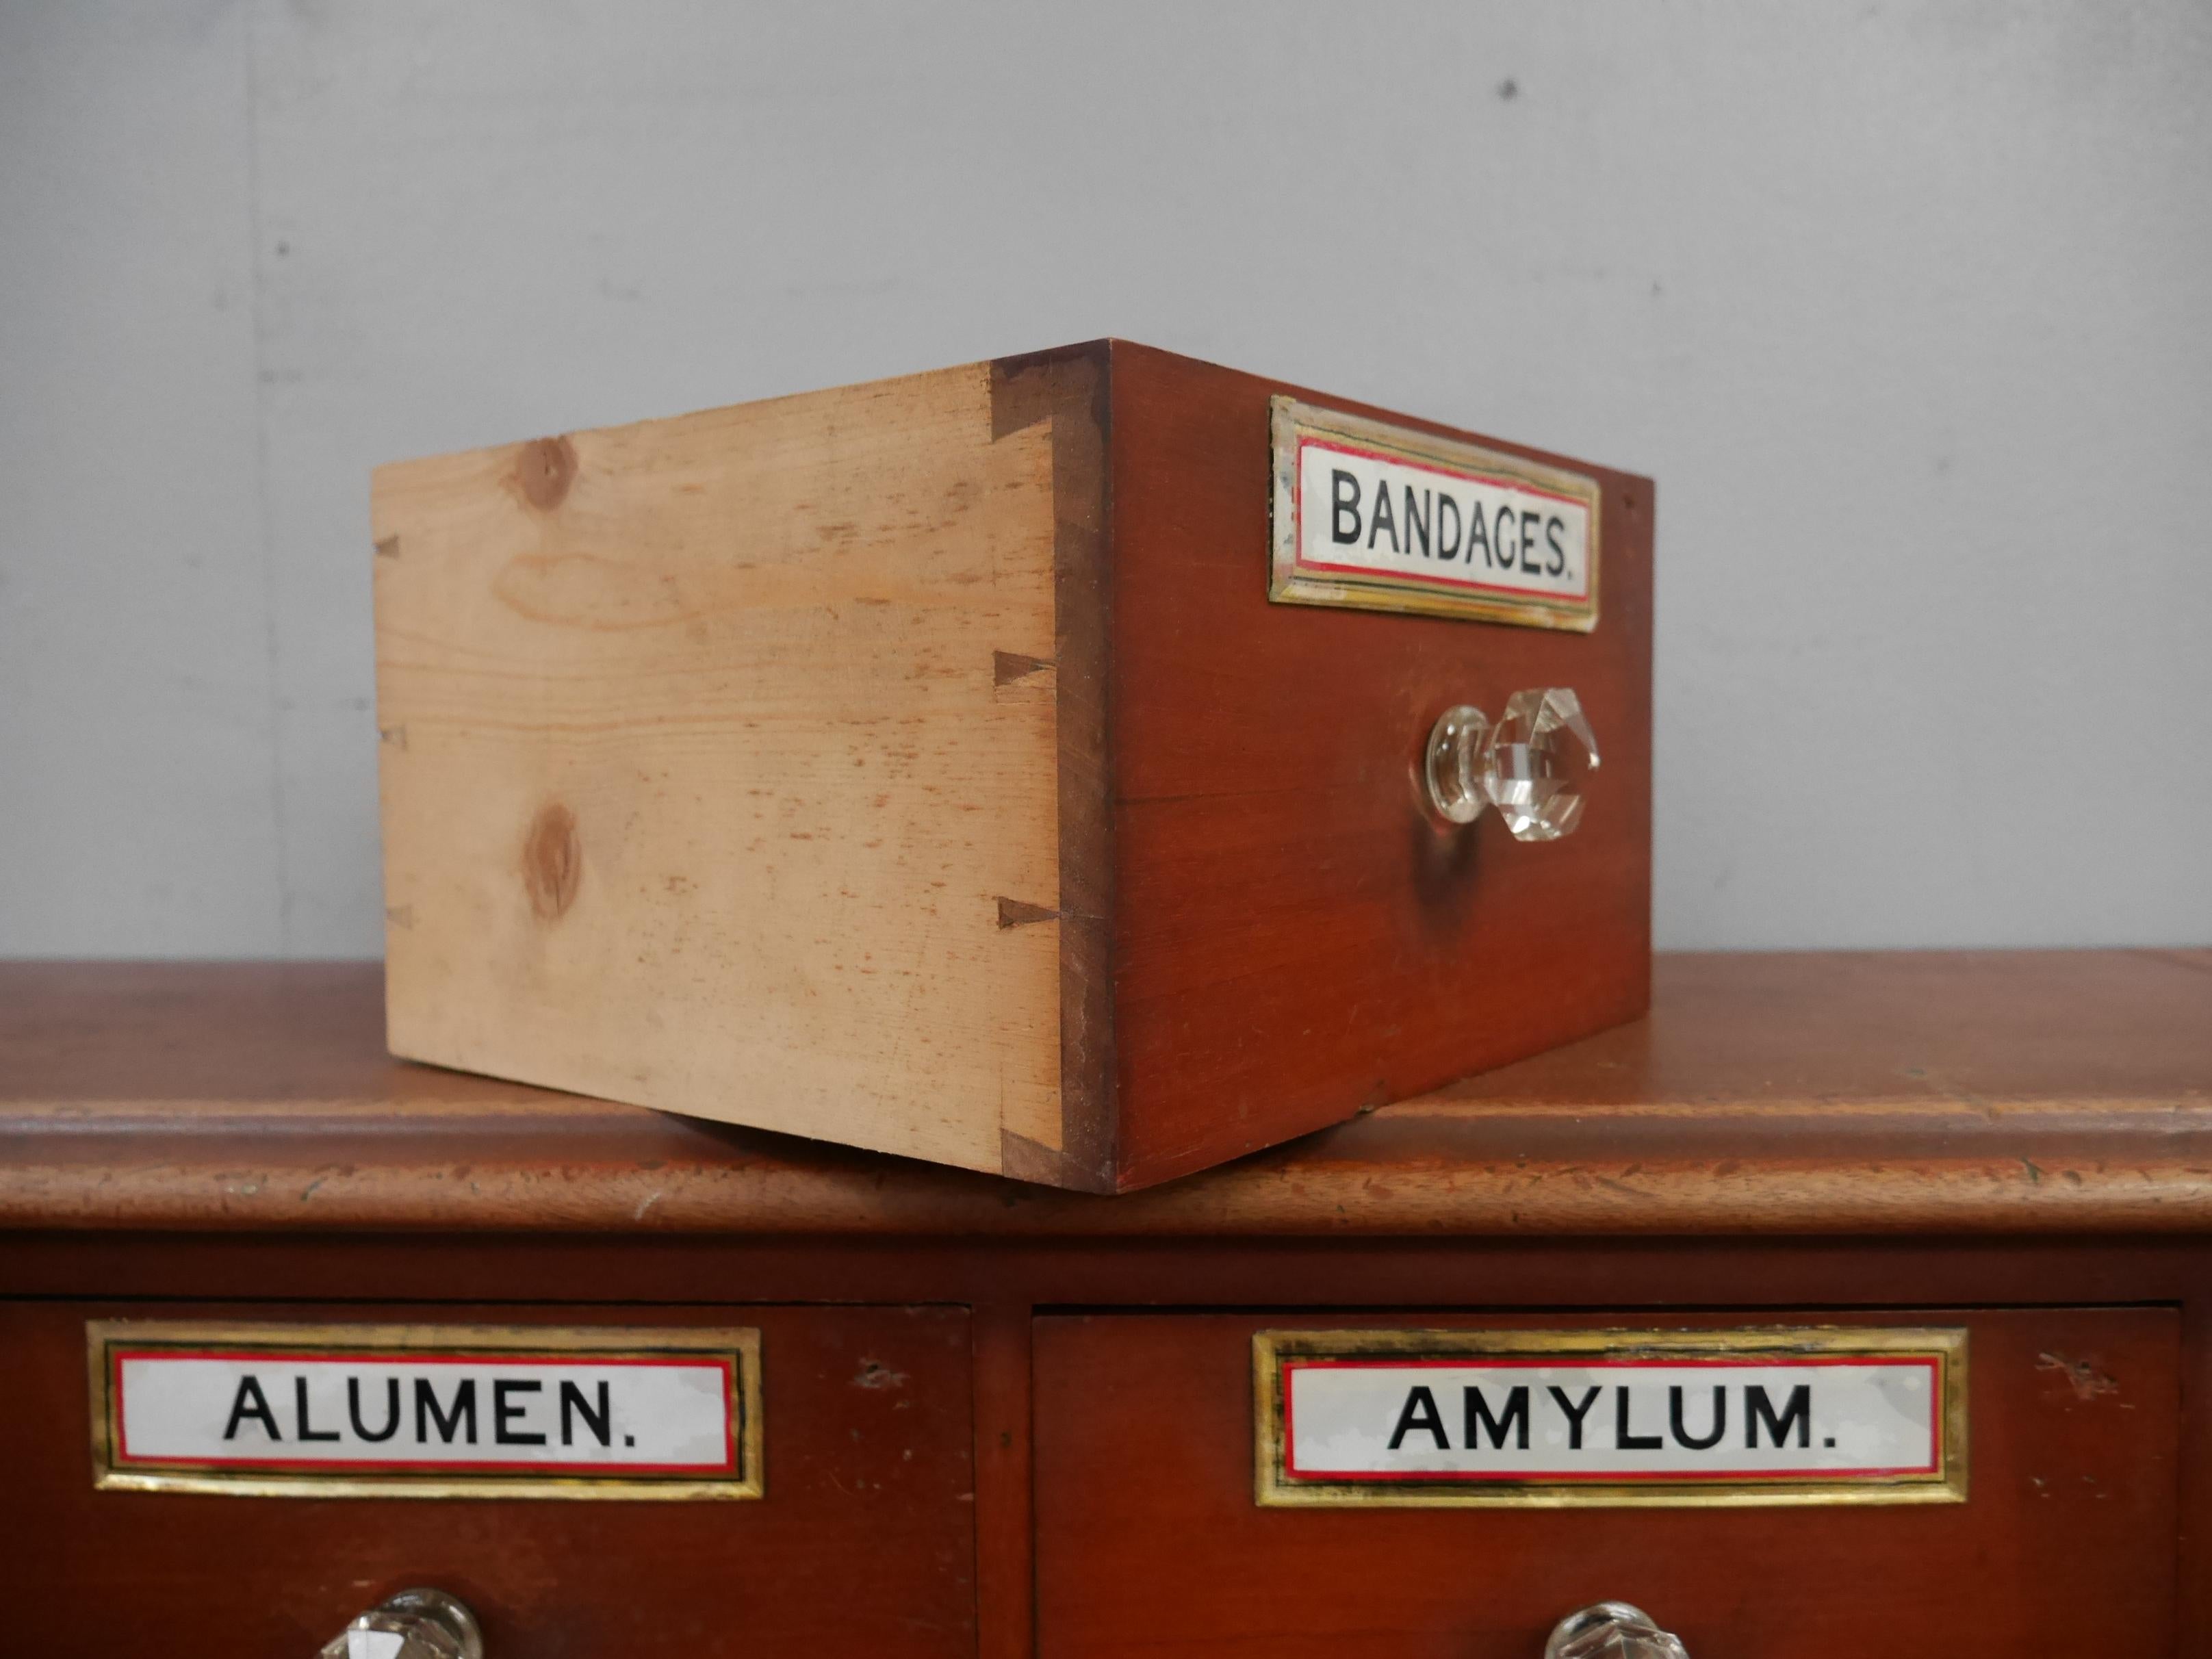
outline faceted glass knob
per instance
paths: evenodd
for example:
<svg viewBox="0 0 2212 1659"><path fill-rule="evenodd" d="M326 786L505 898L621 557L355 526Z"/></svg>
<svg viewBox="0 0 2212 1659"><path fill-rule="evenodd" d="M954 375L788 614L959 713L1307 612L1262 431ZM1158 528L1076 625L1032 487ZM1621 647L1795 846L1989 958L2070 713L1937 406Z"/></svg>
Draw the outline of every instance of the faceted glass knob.
<svg viewBox="0 0 2212 1659"><path fill-rule="evenodd" d="M457 1598L434 1589L417 1589L401 1591L356 1618L320 1650L318 1659L483 1659L483 1650L479 1626L471 1610Z"/></svg>
<svg viewBox="0 0 2212 1659"><path fill-rule="evenodd" d="M1568 1616L1554 1628L1544 1649L1544 1659L1688 1659L1686 1650L1678 1638L1657 1627L1642 1611L1626 1602L1601 1602Z"/></svg>
<svg viewBox="0 0 2212 1659"><path fill-rule="evenodd" d="M1583 757L1580 770L1595 770L1601 763L1596 741L1574 691L1565 687L1515 692L1489 736L1485 750L1482 779L1485 792L1499 810L1513 836L1522 841L1553 841L1573 832L1583 814L1583 799L1560 769L1569 758L1559 735L1565 732L1579 744Z"/></svg>
<svg viewBox="0 0 2212 1659"><path fill-rule="evenodd" d="M1515 692L1494 726L1478 708L1462 704L1447 710L1432 727L1426 748L1425 773L1430 804L1440 817L1455 825L1472 823L1487 806L1496 805L1512 835L1522 841L1552 841L1571 835L1583 817L1583 798L1572 786L1581 774L1600 765L1596 740L1573 690L1544 688Z"/></svg>

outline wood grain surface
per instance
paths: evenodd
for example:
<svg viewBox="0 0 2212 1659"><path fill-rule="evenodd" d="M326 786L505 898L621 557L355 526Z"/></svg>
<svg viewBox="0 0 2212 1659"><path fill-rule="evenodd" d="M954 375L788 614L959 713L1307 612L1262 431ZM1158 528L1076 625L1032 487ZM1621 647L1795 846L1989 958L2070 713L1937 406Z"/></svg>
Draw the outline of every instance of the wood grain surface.
<svg viewBox="0 0 2212 1659"><path fill-rule="evenodd" d="M1055 628L1058 422L1049 402L1032 419L1004 422L988 366L981 365L379 469L374 495L390 1046L401 1055L996 1171L1011 1140L1057 1158L1062 1127Z"/></svg>
<svg viewBox="0 0 2212 1659"><path fill-rule="evenodd" d="M1089 1316L1041 1319L1036 1341L1038 1654L1044 1659L1200 1653L1236 1659L1533 1659L1554 1620L1600 1599L1631 1601L1682 1638L1695 1659L1935 1659L2029 1652L2164 1655L2175 1651L2179 1320L2172 1309L1930 1310L1887 1322L1962 1324L1969 1332L1970 1499L1962 1504L1787 1509L1541 1510L1265 1509L1252 1502L1252 1333L1260 1328L1350 1322L1363 1328L1470 1322L1462 1316L1322 1321L1235 1315ZM1604 1317L1484 1316L1484 1326L1604 1324ZM1706 1316L1664 1321L1669 1326L1742 1322ZM1840 1316L1832 1322L1882 1324L1877 1313Z"/></svg>
<svg viewBox="0 0 2212 1659"><path fill-rule="evenodd" d="M382 1051L380 972L374 964L0 964L0 1225L29 1230L130 1228L753 1235L1415 1237L1628 1233L2212 1231L2212 951L1661 957L1650 1018L1207 1174L1119 1199L1068 1194L393 1060Z"/></svg>

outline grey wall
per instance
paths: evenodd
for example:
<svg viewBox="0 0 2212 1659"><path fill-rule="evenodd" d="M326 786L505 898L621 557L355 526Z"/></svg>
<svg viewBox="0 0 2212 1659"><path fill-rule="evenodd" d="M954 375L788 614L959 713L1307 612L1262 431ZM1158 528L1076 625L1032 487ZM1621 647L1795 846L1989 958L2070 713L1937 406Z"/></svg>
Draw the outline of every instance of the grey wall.
<svg viewBox="0 0 2212 1659"><path fill-rule="evenodd" d="M374 954L380 945L365 477L376 461L921 368L1112 332L1653 474L1660 480L1656 932L1667 946L2201 942L2212 939L2212 9L2201 3L1999 3L901 5L0 0L0 954Z"/></svg>

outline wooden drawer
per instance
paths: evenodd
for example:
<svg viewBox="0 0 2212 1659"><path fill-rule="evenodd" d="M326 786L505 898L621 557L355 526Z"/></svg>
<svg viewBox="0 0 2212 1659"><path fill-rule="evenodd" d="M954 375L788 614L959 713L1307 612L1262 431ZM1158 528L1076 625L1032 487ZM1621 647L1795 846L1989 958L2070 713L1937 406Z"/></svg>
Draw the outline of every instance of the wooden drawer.
<svg viewBox="0 0 2212 1659"><path fill-rule="evenodd" d="M1652 490L1650 482L1118 341L382 468L373 488L389 1042L404 1057L1073 1188L1111 1192L1157 1183L1637 1017L1649 1002ZM1463 823L1428 805L1429 737L1448 708L1477 707L1503 738L1513 697L1573 690L1599 744L1572 838L1520 845L1496 809ZM1379 590L1356 569L1272 597L1288 535L1332 536L1361 514L1335 505L1329 456L1395 470L1363 483L1366 530L1338 555L1457 592ZM1523 562L1565 522L1595 616L1508 604L1474 564L1512 531Z"/></svg>
<svg viewBox="0 0 2212 1659"><path fill-rule="evenodd" d="M1035 1364L1039 1652L1047 1659L1162 1653L1325 1659L1535 1659L1554 1620L1601 1599L1633 1601L1683 1638L1695 1659L1950 1659L1960 1653L2170 1654L2175 1639L2179 1318L2171 1309L2049 1309L1816 1316L1805 1322L1959 1326L1967 1329L1971 1485L1965 1504L1680 1508L1261 1508L1255 1504L1253 1334L1262 1328L1653 1325L1653 1318L1280 1317L1259 1314L1056 1316L1037 1321ZM1665 1320L1668 1326L1785 1322L1766 1315L1753 1320Z"/></svg>
<svg viewBox="0 0 2212 1659"><path fill-rule="evenodd" d="M440 1308L13 1303L0 1306L0 1465L8 1486L0 1531L9 1583L39 1589L10 1600L5 1649L29 1654L156 1653L179 1659L311 1655L351 1616L396 1589L427 1583L458 1595L478 1613L491 1655L698 1655L811 1652L972 1656L975 1642L969 1319L945 1308ZM85 1335L87 1320L144 1317L301 1322L412 1321L540 1325L752 1326L762 1334L766 1494L757 1501L693 1501L283 1498L94 1490L90 1458Z"/></svg>

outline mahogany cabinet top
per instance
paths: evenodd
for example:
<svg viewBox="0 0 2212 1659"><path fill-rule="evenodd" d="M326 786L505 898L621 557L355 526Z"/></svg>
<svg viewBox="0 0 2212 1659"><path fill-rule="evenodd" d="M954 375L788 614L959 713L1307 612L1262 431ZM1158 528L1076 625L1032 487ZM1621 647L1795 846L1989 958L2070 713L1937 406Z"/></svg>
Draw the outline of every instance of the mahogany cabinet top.
<svg viewBox="0 0 2212 1659"><path fill-rule="evenodd" d="M382 1049L380 969L361 964L0 963L0 1227L21 1229L652 1232L1044 1237L2212 1231L2212 951L1662 956L1650 1018L1197 1176L1122 1198L1079 1195L392 1060Z"/></svg>

